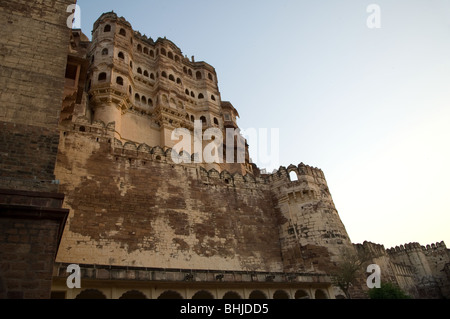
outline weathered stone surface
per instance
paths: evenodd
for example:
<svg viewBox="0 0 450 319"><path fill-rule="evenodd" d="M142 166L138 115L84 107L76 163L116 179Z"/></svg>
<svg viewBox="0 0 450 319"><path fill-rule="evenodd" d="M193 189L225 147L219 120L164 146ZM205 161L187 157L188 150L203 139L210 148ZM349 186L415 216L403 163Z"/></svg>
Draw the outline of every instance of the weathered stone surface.
<svg viewBox="0 0 450 319"><path fill-rule="evenodd" d="M53 265L62 231L68 212L60 208L64 195L57 194L58 188L54 173L59 140L58 125L65 80L64 75L66 67L70 30L66 24L67 16L66 7L76 1L68 0L36 1L26 0L0 1L0 234L0 298L30 299L49 298L51 289Z"/></svg>

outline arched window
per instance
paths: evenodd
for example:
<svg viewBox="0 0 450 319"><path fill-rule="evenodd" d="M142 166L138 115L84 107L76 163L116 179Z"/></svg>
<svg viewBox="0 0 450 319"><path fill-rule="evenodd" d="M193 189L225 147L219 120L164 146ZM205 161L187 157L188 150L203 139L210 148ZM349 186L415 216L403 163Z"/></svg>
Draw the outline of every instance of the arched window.
<svg viewBox="0 0 450 319"><path fill-rule="evenodd" d="M126 32L125 29L121 28L119 32L120 35L125 36L126 36Z"/></svg>
<svg viewBox="0 0 450 319"><path fill-rule="evenodd" d="M148 48L146 47L144 47L143 52L144 54L148 54L149 52Z"/></svg>
<svg viewBox="0 0 450 319"><path fill-rule="evenodd" d="M142 96L141 101L143 104L147 104L147 100L145 96Z"/></svg>
<svg viewBox="0 0 450 319"><path fill-rule="evenodd" d="M105 33L108 32L112 31L111 30L111 26L108 24L109 25L105 25L104 30Z"/></svg>
<svg viewBox="0 0 450 319"><path fill-rule="evenodd" d="M190 117L192 122L196 121L195 120L195 118L192 114L191 117Z"/></svg>
<svg viewBox="0 0 450 319"><path fill-rule="evenodd" d="M167 78L167 74L164 70L161 74L161 76Z"/></svg>
<svg viewBox="0 0 450 319"><path fill-rule="evenodd" d="M153 57L154 57L154 51L152 50L150 50L150 56Z"/></svg>
<svg viewBox="0 0 450 319"><path fill-rule="evenodd" d="M208 74L208 79L212 81L213 79L212 75L209 73Z"/></svg>
<svg viewBox="0 0 450 319"><path fill-rule="evenodd" d="M123 52L119 52L118 54L118 58L124 60L125 58L124 53Z"/></svg>
<svg viewBox="0 0 450 319"><path fill-rule="evenodd" d="M290 181L298 181L298 177L296 172L295 171L291 171L289 174Z"/></svg>
<svg viewBox="0 0 450 319"><path fill-rule="evenodd" d="M123 78L121 77L117 77L116 82L118 85L122 85L123 87L124 83Z"/></svg>
<svg viewBox="0 0 450 319"><path fill-rule="evenodd" d="M99 74L98 77L98 81L106 81L107 78L107 74L104 72L103 72Z"/></svg>
<svg viewBox="0 0 450 319"><path fill-rule="evenodd" d="M104 48L102 51L102 55L104 56L109 54L109 52L107 48Z"/></svg>
<svg viewBox="0 0 450 319"><path fill-rule="evenodd" d="M218 119L216 118L214 118L214 123L215 125L219 125Z"/></svg>
<svg viewBox="0 0 450 319"><path fill-rule="evenodd" d="M170 50L168 53L168 57L173 60L174 58L173 54Z"/></svg>
<svg viewBox="0 0 450 319"><path fill-rule="evenodd" d="M216 99L214 95L211 95L211 100L216 101Z"/></svg>
<svg viewBox="0 0 450 319"><path fill-rule="evenodd" d="M185 92L186 95L189 95L190 93L188 89L186 89Z"/></svg>
<svg viewBox="0 0 450 319"><path fill-rule="evenodd" d="M175 78L171 73L169 76L169 80L174 81L175 83Z"/></svg>
<svg viewBox="0 0 450 319"><path fill-rule="evenodd" d="M190 68L188 71L188 75L191 76L193 75L192 71Z"/></svg>
<svg viewBox="0 0 450 319"><path fill-rule="evenodd" d="M153 81L155 78L154 74L152 73L151 72L150 77Z"/></svg>
<svg viewBox="0 0 450 319"><path fill-rule="evenodd" d="M198 97L198 99L204 99L204 96L201 92Z"/></svg>
<svg viewBox="0 0 450 319"><path fill-rule="evenodd" d="M148 99L148 104L149 106L153 106L153 102L151 98Z"/></svg>
<svg viewBox="0 0 450 319"><path fill-rule="evenodd" d="M140 96L137 92L135 95L135 101L138 102L140 101Z"/></svg>
<svg viewBox="0 0 450 319"><path fill-rule="evenodd" d="M137 70L138 75L139 74L142 74L142 69L139 67Z"/></svg>
<svg viewBox="0 0 450 319"><path fill-rule="evenodd" d="M186 75L187 73L187 68L185 67L183 67L183 71Z"/></svg>
<svg viewBox="0 0 450 319"><path fill-rule="evenodd" d="M207 124L206 117L205 116L201 116L200 119L202 123L202 124L206 125Z"/></svg>
<svg viewBox="0 0 450 319"><path fill-rule="evenodd" d="M182 82L180 78L177 78L177 82L176 80L177 84L180 84L181 86Z"/></svg>
<svg viewBox="0 0 450 319"><path fill-rule="evenodd" d="M166 55L166 50L163 48L161 48L161 53L162 55Z"/></svg>
<svg viewBox="0 0 450 319"><path fill-rule="evenodd" d="M198 80L202 79L202 75L200 71L197 71L196 74L196 79Z"/></svg>
<svg viewBox="0 0 450 319"><path fill-rule="evenodd" d="M193 91L191 91L190 95L191 93L191 97L195 97L195 95Z"/></svg>
<svg viewBox="0 0 450 319"><path fill-rule="evenodd" d="M137 46L137 50L138 52L142 52L142 48L141 44L138 44Z"/></svg>
<svg viewBox="0 0 450 319"><path fill-rule="evenodd" d="M148 77L149 75L148 71L146 69L143 74L145 77Z"/></svg>

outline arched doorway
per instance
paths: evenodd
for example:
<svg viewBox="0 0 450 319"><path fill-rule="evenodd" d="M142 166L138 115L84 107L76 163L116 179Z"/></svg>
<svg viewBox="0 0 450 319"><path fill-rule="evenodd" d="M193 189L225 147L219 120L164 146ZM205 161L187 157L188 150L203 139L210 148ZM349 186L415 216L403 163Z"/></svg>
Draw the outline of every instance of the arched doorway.
<svg viewBox="0 0 450 319"><path fill-rule="evenodd" d="M288 294L288 293L283 290L277 290L273 295L273 299L290 299L289 295Z"/></svg>
<svg viewBox="0 0 450 319"><path fill-rule="evenodd" d="M233 291L230 291L226 293L223 297L223 299L242 299L242 298L238 293Z"/></svg>
<svg viewBox="0 0 450 319"><path fill-rule="evenodd" d="M75 299L107 299L105 295L100 291L95 289L88 289L81 292L81 293L77 295Z"/></svg>
<svg viewBox="0 0 450 319"><path fill-rule="evenodd" d="M203 290L196 292L192 297L192 299L214 299L214 297L210 292Z"/></svg>
<svg viewBox="0 0 450 319"><path fill-rule="evenodd" d="M297 290L294 297L296 299L310 299L310 297L308 293L306 291L302 290Z"/></svg>
<svg viewBox="0 0 450 319"><path fill-rule="evenodd" d="M259 290L254 290L256 291L252 291L249 296L249 299L267 299L267 297L263 292Z"/></svg>
<svg viewBox="0 0 450 319"><path fill-rule="evenodd" d="M133 300L142 299L147 299L147 298L142 292L134 290L130 291L129 291L123 294L119 299L135 299Z"/></svg>
<svg viewBox="0 0 450 319"><path fill-rule="evenodd" d="M170 290L164 292L156 299L183 299L183 298L178 292Z"/></svg>
<svg viewBox="0 0 450 319"><path fill-rule="evenodd" d="M328 299L328 297L326 293L321 289L317 289L315 292L315 299Z"/></svg>

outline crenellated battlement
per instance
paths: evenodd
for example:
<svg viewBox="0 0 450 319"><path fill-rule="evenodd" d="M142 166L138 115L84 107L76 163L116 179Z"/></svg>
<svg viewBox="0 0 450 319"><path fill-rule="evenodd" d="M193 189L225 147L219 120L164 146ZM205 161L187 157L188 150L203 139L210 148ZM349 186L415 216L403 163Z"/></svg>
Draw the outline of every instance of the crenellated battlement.
<svg viewBox="0 0 450 319"><path fill-rule="evenodd" d="M174 153L173 148L156 146L150 146L144 143L139 144L132 141L122 141L116 137L115 123L113 122L106 124L101 121L95 121L91 123L86 117L80 117L72 124L71 131L66 127L63 131L63 137L69 136L69 132L88 135L94 143L107 143L111 145L111 154L117 158L125 158L131 163L146 163L150 161L161 163L170 164L174 169L174 165L173 157L178 156L184 161L178 165L191 167L198 166L201 179L206 184L212 184L220 182L226 185L233 186L242 185L240 186L250 185L267 184L271 181L267 174L260 177L256 177L251 174L230 173L226 170L219 171L213 168L208 170L203 167L203 163L195 163L195 154L190 154L184 150L179 154Z"/></svg>
<svg viewBox="0 0 450 319"><path fill-rule="evenodd" d="M374 243L366 241L364 241L363 244L353 244L353 245L357 251L361 253L365 252L373 256L377 257L387 255L387 252L384 246L384 245Z"/></svg>
<svg viewBox="0 0 450 319"><path fill-rule="evenodd" d="M100 24L101 24L107 21L114 21L122 24L129 28L131 28L132 27L130 23L123 17L119 17L114 11L110 11L110 12L103 13L95 22L93 28L94 26L94 30L98 28Z"/></svg>
<svg viewBox="0 0 450 319"><path fill-rule="evenodd" d="M90 135L98 142L107 142L111 144L112 154L116 156L131 158L135 160L154 161L163 163L174 164L172 155L179 157L184 161L180 165L191 165L195 164L195 154L190 154L184 150L179 154L172 154L174 148L155 146L150 146L144 143L138 143L129 140L117 138L118 133L115 129L116 124L113 122L106 124L102 121L98 120L90 121L86 116L80 116L71 124L70 131ZM271 174L264 174L257 177L250 174L231 173L226 170L218 171L214 169L207 170L201 166L203 164L199 162L201 175L204 181L211 180L221 180L227 184L234 185L250 183L257 184L269 184L278 181L288 182L293 185L299 184L303 181L302 177L310 176L314 178L325 179L324 173L321 169L301 163L297 166L291 165L287 168L282 166L275 172ZM290 181L289 173L293 171L301 178L297 181ZM316 193L315 189L310 191Z"/></svg>
<svg viewBox="0 0 450 319"><path fill-rule="evenodd" d="M415 252L422 251L422 247L419 243L415 242L414 243L410 243L402 245L397 246L389 249L387 249L388 254L392 255L397 254L399 254L411 252Z"/></svg>
<svg viewBox="0 0 450 319"><path fill-rule="evenodd" d="M421 245L417 242L411 243L406 244L387 249L387 252L392 255L397 254L413 252L422 252L429 253L439 251L443 251L447 250L446 244L443 241L435 243L426 245L426 246Z"/></svg>
<svg viewBox="0 0 450 319"><path fill-rule="evenodd" d="M440 241L442 242L438 242L424 246L421 246L422 250L426 253L432 253L442 251L444 252L448 250L444 241Z"/></svg>

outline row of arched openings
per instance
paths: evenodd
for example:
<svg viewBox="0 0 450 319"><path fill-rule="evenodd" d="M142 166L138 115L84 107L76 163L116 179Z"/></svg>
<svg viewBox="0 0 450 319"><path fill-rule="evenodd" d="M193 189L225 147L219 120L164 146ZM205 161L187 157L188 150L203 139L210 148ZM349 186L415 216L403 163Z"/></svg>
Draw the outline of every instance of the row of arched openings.
<svg viewBox="0 0 450 319"><path fill-rule="evenodd" d="M75 299L106 299L106 296L101 291L94 289L88 289L81 292ZM123 294L119 299L148 299L142 292L135 290L134 289ZM179 292L172 290L167 290L159 295L158 299L184 299ZM213 294L206 290L201 290L194 294L191 299L214 299ZM253 290L250 294L248 299L268 299L267 295L262 290ZM289 294L283 290L276 290L273 295L273 299L290 299ZM294 299L310 299L309 294L303 290L297 290L294 295ZM223 299L243 299L236 291L228 291L223 297ZM317 289L315 292L315 299L328 299L327 294L321 289Z"/></svg>
<svg viewBox="0 0 450 319"><path fill-rule="evenodd" d="M108 24L104 26L103 32L106 33L111 32L111 25ZM122 27L119 31L119 35L124 36L128 35L127 34L125 29L123 28Z"/></svg>
<svg viewBox="0 0 450 319"><path fill-rule="evenodd" d="M161 51L161 55L167 56L169 58L177 62L180 62L180 57L172 52L168 51L164 48L161 48L161 50L156 49L156 55L158 55ZM144 47L139 43L136 47L137 51L148 55L151 57L155 57L155 51L144 46ZM184 73L192 77L193 77L193 73L190 68L184 67L183 70ZM198 80L204 79L203 78L202 72L198 71L195 74L195 78ZM104 33L111 32L111 25L107 24L104 28ZM121 28L119 31L119 35L126 36L127 34L125 29ZM102 51L102 55L107 55L109 50L105 49ZM213 77L211 73L208 73L207 78L212 81Z"/></svg>
<svg viewBox="0 0 450 319"><path fill-rule="evenodd" d="M144 96L141 97L137 92L135 95L135 102L137 103L148 104L149 106L153 106L153 100L150 98L148 98L148 99Z"/></svg>
<svg viewBox="0 0 450 319"><path fill-rule="evenodd" d="M162 77L167 78L172 81L177 83L178 84L182 85L182 81L179 77L175 79L175 76L171 74L168 75L165 71L162 71L161 74ZM140 67L137 68L137 73L149 78L155 81L155 77L153 73L150 73L146 70L144 70ZM121 50L118 54L118 58L122 60L125 60L125 55ZM109 53L108 49L104 48L102 51L102 55L108 55ZM197 79L201 79L202 77L201 73L199 70L196 74ZM208 72L208 76L212 81L212 75ZM212 96L212 99L215 100L215 96ZM132 68L132 63L130 60L130 65Z"/></svg>
<svg viewBox="0 0 450 319"><path fill-rule="evenodd" d="M195 121L195 119L194 115L192 115L186 114L186 120L190 121L194 123ZM205 116L201 116L199 119L202 123L204 125L208 125L207 120ZM213 121L214 125L219 126L219 120L215 117L214 116Z"/></svg>
<svg viewBox="0 0 450 319"><path fill-rule="evenodd" d="M101 82L106 81L107 79L107 73L105 72L100 72L98 76L98 81ZM193 91L189 91L187 88L185 91L186 95L188 95L194 98L196 97L196 95ZM205 99L205 97L203 93L199 93L201 94L198 94L198 99L200 100ZM123 85L123 80L124 79L120 78L122 80L116 80L116 83L120 85ZM216 101L216 99L214 95L211 95L210 99L213 101ZM146 70L144 73L145 76L148 76L148 74ZM175 81L175 80L171 74L172 79L170 77L168 78L172 80ZM142 70L139 72L139 68L137 72L143 74L142 73ZM153 72L150 77L153 78ZM164 76L167 77L167 75ZM177 81L178 82L179 78Z"/></svg>

